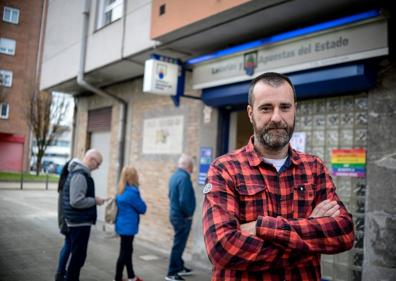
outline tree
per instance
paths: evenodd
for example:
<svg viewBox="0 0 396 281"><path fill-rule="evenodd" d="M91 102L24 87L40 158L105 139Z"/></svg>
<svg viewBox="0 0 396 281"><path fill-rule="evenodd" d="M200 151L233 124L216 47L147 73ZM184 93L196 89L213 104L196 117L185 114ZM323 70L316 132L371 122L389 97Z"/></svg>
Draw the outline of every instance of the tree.
<svg viewBox="0 0 396 281"><path fill-rule="evenodd" d="M65 118L67 112L69 108L69 103L64 96L55 96L47 92L42 91L37 94L32 94L30 100L30 105L26 115L27 121L31 128L37 149L36 160L36 175L38 175L41 170L43 157L48 146L56 140L67 128L61 123Z"/></svg>

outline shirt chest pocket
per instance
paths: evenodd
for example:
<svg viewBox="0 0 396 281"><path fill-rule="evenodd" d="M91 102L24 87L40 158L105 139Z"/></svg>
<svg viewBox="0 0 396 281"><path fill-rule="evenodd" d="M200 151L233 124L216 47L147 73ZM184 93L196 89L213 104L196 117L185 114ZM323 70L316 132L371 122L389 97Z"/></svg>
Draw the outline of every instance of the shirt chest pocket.
<svg viewBox="0 0 396 281"><path fill-rule="evenodd" d="M244 184L236 186L236 194L238 202L239 208L239 219L240 223L250 222L256 220L259 215L267 215L267 193L268 191L266 187L262 185L242 185Z"/></svg>
<svg viewBox="0 0 396 281"><path fill-rule="evenodd" d="M315 191L313 187L313 184L299 184L294 187L293 196L293 218L305 218L309 216L312 212L313 208L312 208L315 196Z"/></svg>

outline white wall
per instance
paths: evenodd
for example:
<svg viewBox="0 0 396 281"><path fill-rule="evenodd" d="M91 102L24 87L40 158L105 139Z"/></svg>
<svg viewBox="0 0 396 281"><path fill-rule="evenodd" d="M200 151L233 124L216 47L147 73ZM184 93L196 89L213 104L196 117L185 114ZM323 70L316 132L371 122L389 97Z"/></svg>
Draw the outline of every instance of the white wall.
<svg viewBox="0 0 396 281"><path fill-rule="evenodd" d="M44 89L48 87L70 79L76 75L78 68L80 49L80 39L82 18L81 13L84 1L80 0L70 0L66 1L60 0L54 0L48 2L47 20L44 41L43 59L42 68L40 88Z"/></svg>
<svg viewBox="0 0 396 281"><path fill-rule="evenodd" d="M132 1L128 1L126 23L126 27L124 47L124 56L129 56L138 52L145 49L149 48L155 44L155 41L151 40L150 41L151 18L151 12L152 0L138 0Z"/></svg>
<svg viewBox="0 0 396 281"><path fill-rule="evenodd" d="M122 18L96 31L97 9L96 5L99 0L92 1L91 9L86 66L86 71L90 71L120 60L124 57L138 53L153 46L154 42L149 39L150 32L151 10L151 0L130 0L126 1L127 8L125 22ZM79 65L82 22L82 12L84 0L51 0L48 5L48 9L47 24L45 34L43 60L40 89L45 89L69 80L76 77ZM124 50L122 56L123 34L124 23L125 27Z"/></svg>

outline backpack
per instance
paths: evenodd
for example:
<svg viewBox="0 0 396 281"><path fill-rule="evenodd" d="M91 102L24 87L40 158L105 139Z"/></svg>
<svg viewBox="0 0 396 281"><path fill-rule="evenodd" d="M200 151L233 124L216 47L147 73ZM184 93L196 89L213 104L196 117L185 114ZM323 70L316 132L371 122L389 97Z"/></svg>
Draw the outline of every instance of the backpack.
<svg viewBox="0 0 396 281"><path fill-rule="evenodd" d="M68 160L64 165L61 171L61 172L58 183L58 193L63 190L63 187L65 183L67 177L69 173L68 168L71 161L72 160Z"/></svg>
<svg viewBox="0 0 396 281"><path fill-rule="evenodd" d="M63 235L67 234L69 230L65 220L64 218L63 199L63 189L66 179L67 178L69 174L68 167L70 163L70 160L65 163L65 164L62 169L58 184L58 224L60 231Z"/></svg>

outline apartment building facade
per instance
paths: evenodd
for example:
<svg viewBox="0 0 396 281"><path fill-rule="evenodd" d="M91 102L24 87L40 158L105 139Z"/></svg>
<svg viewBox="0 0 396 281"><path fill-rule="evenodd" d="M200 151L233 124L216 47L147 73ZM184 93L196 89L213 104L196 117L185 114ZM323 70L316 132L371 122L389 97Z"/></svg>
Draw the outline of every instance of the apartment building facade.
<svg viewBox="0 0 396 281"><path fill-rule="evenodd" d="M141 221L140 236L166 250L170 250L173 232L168 221L167 183L179 155L184 152L193 156L196 164L193 179L198 203L187 251L188 259L208 265L202 236L201 215L202 191L207 165L214 158L244 145L252 132L245 112L248 82L263 71L278 71L289 75L296 86L299 105L294 143L299 149L320 156L332 171L339 195L354 217L357 236L354 249L346 253L322 257L322 272L324 280L372 280L389 278L395 274L394 254L388 251L390 237L394 237L395 215L392 200L389 195L394 193L394 150L396 138L392 133L395 128L392 118L396 101L394 94L396 72L392 55L393 10L384 3L376 1L278 1L251 1L245 0L213 1L144 0L134 1L67 1L54 0L49 2L41 82L41 89L68 92L76 98L76 115L73 156L81 157L87 148L96 147L104 153L104 165L94 175L99 195L114 196L119 169L127 163L136 166L140 174L142 195L148 203L148 211ZM152 75L163 77L171 73L169 62L179 65L179 89L173 97L143 92L143 86L146 82L145 62L150 59L163 62ZM352 157L354 161L338 162L341 157ZM356 165L359 169L344 169Z"/></svg>
<svg viewBox="0 0 396 281"><path fill-rule="evenodd" d="M0 166L0 171L16 171L27 170L29 166L30 134L30 130L26 118L26 111L27 107L30 103L30 96L37 89L38 85L37 72L40 35L43 17L42 17L44 1L40 0L29 1L3 0L0 3L0 7L2 15L0 23L0 76L1 80L0 91L0 153L1 157Z"/></svg>

